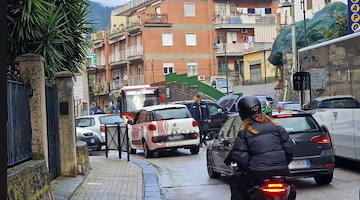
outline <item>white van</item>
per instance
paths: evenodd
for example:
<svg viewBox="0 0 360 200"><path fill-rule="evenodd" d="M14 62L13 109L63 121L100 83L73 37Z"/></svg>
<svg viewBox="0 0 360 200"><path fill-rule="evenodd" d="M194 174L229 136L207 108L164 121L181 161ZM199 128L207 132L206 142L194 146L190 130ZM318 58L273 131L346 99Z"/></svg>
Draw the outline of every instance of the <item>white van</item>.
<svg viewBox="0 0 360 200"><path fill-rule="evenodd" d="M360 105L358 101L355 97L348 95L344 95L340 96L331 96L315 98L309 106L309 109L314 110L313 116L319 124L322 127L329 133L332 145L333 145L335 156L341 157L354 160L360 160Z"/></svg>

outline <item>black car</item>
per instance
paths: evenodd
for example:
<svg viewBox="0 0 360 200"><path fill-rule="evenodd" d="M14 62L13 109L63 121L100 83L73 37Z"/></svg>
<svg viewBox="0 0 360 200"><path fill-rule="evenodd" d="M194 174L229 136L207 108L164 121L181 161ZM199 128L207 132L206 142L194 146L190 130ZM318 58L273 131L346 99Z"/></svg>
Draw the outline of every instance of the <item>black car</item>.
<svg viewBox="0 0 360 200"><path fill-rule="evenodd" d="M239 95L231 94L229 95L227 95L220 98L216 103L227 110L228 112L233 113L237 113L236 107L237 103L236 105L237 100L241 97ZM262 106L262 110L264 111L265 109L265 105L267 101L270 103L271 106L274 102L271 97L266 97L269 99L267 100L265 97L263 98L262 98L263 96L254 96L258 98ZM270 101L268 101L268 100L272 100Z"/></svg>
<svg viewBox="0 0 360 200"><path fill-rule="evenodd" d="M295 111L297 112L281 113L273 113L274 120L286 129L289 133L291 138L295 143L294 159L289 165L290 172L292 177L314 177L317 184L328 184L332 181L335 161L334 158L334 153L332 149L328 135L320 127L311 114L303 111ZM241 125L241 120L238 114L234 114L228 119L214 139L207 145L207 164L208 174L210 178L219 178L221 174L228 175L232 175L234 171L233 167L225 165L223 161L226 157L231 149L227 144L234 142Z"/></svg>
<svg viewBox="0 0 360 200"><path fill-rule="evenodd" d="M213 139L214 135L219 131L222 126L229 117L232 114L220 106L216 103L210 100L201 100L205 102L206 102L209 107L211 118L212 121L211 122L209 125L209 130L208 137L209 139ZM171 103L177 104L181 104L186 105L189 110L191 109L191 105L195 102L192 100L189 100L185 101L179 101L173 102Z"/></svg>

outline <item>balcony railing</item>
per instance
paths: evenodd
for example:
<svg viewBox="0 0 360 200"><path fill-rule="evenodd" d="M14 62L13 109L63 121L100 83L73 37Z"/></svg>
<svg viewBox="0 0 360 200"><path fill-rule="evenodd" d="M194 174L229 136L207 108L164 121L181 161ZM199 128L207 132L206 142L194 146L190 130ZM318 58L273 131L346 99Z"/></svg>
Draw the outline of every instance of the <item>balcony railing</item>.
<svg viewBox="0 0 360 200"><path fill-rule="evenodd" d="M102 31L98 31L98 32L91 34L91 41L103 40L104 39L103 34L103 32Z"/></svg>
<svg viewBox="0 0 360 200"><path fill-rule="evenodd" d="M128 28L130 27L137 26L141 25L141 16L131 16L127 18L127 23L126 27Z"/></svg>
<svg viewBox="0 0 360 200"><path fill-rule="evenodd" d="M214 24L276 24L277 22L276 18L277 19L275 14L267 14L263 16L259 15L251 14L240 14L238 15L232 15L228 16L222 15L218 15L214 16Z"/></svg>
<svg viewBox="0 0 360 200"><path fill-rule="evenodd" d="M110 90L114 90L122 88L124 85L122 80L115 80L112 82L110 82Z"/></svg>
<svg viewBox="0 0 360 200"><path fill-rule="evenodd" d="M147 2L149 2L149 0L133 0L131 1L130 1L122 6L112 11L111 14L112 16L116 16L124 12L141 4L143 4Z"/></svg>
<svg viewBox="0 0 360 200"><path fill-rule="evenodd" d="M128 84L129 86L138 85L143 85L145 81L144 82L144 77L143 75L139 75L137 76L130 76L128 80Z"/></svg>
<svg viewBox="0 0 360 200"><path fill-rule="evenodd" d="M109 92L109 88L107 83L95 83L92 87L91 89L93 94L108 94Z"/></svg>
<svg viewBox="0 0 360 200"><path fill-rule="evenodd" d="M108 30L108 34L109 36L114 34L124 32L126 27L124 26L126 25L118 25L118 27L114 28L109 28Z"/></svg>
<svg viewBox="0 0 360 200"><path fill-rule="evenodd" d="M124 61L126 60L125 53L124 51L119 51L121 52L115 52L110 54L109 59L110 64L116 62Z"/></svg>
<svg viewBox="0 0 360 200"><path fill-rule="evenodd" d="M231 43L227 43L225 44L226 48L226 53L245 53L247 52L259 50L271 48L273 44L273 43L268 42L270 43L262 42L264 43L237 43L233 44ZM216 53L224 53L224 43L221 43L216 45L217 47Z"/></svg>
<svg viewBox="0 0 360 200"><path fill-rule="evenodd" d="M168 22L168 15L167 13L163 14L149 13L147 14L146 15L145 24L167 24Z"/></svg>
<svg viewBox="0 0 360 200"><path fill-rule="evenodd" d="M138 45L136 46L132 46L127 49L128 52L127 53L128 57L139 56L143 55L143 45Z"/></svg>

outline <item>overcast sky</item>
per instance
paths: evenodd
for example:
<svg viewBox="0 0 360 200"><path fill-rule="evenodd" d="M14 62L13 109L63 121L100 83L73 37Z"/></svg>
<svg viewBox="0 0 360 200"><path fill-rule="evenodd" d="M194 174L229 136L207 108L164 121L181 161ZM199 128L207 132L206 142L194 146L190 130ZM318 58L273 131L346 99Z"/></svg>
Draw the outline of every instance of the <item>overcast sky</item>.
<svg viewBox="0 0 360 200"><path fill-rule="evenodd" d="M97 2L103 5L108 6L116 7L117 6L122 5L124 4L124 0L89 0L92 1ZM127 0L127 2L129 1L131 0Z"/></svg>

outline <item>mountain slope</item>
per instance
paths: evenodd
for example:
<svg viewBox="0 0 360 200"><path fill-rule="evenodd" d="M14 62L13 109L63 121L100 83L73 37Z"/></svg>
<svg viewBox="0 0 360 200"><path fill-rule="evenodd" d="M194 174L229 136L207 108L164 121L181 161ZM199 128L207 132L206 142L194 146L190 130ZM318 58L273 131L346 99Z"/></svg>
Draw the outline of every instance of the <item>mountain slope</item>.
<svg viewBox="0 0 360 200"><path fill-rule="evenodd" d="M98 31L99 30L108 28L110 25L110 21L111 11L117 8L118 7L114 7L104 6L99 3L91 1L90 2L90 8L91 10L87 17L87 21L88 19L92 24L88 26L95 28L94 29L94 31Z"/></svg>

